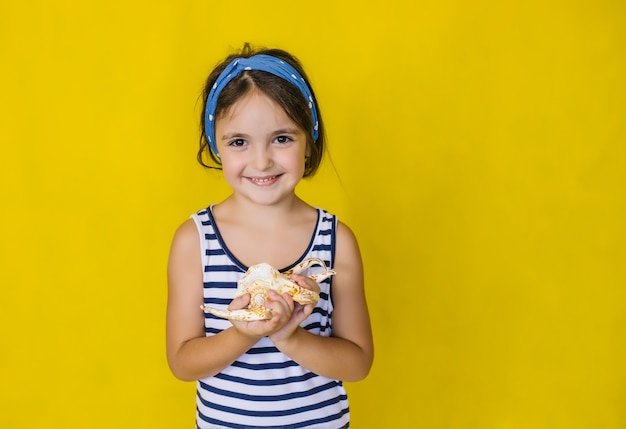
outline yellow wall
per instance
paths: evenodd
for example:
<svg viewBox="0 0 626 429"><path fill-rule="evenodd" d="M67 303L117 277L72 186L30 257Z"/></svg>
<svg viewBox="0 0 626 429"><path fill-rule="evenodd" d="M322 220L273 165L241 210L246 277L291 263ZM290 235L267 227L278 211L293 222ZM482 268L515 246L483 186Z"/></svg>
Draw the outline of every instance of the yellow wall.
<svg viewBox="0 0 626 429"><path fill-rule="evenodd" d="M626 250L625 230L626 8L623 1L358 1L273 2L165 1L56 2L3 0L0 6L0 428L180 428L194 425L194 385L175 380L166 367L164 348L165 265L172 232L189 214L227 194L220 174L205 172L195 162L199 89L207 73L218 60L245 41L291 49L304 62L321 101L333 161L299 191L311 202L337 213L358 233L366 265L367 288L377 348L375 365L368 380L348 385L355 428L626 428Z"/></svg>

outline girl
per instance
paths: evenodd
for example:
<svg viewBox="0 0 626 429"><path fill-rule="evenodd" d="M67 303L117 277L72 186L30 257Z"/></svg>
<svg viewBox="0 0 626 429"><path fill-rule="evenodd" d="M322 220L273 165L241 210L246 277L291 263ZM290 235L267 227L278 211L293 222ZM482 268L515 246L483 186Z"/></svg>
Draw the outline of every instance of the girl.
<svg viewBox="0 0 626 429"><path fill-rule="evenodd" d="M167 355L172 373L181 380L197 380L197 428L347 428L350 418L347 397L342 382L362 380L368 373L373 361L373 342L364 291L362 263L356 239L350 229L326 211L310 206L296 195L295 189L301 178L314 175L321 160L324 147L324 129L318 106L305 74L296 58L281 49L253 51L247 43L240 54L227 57L210 75L205 86L201 144L198 159L205 167L204 151L221 169L233 193L226 200L199 211L179 227L173 239L168 266ZM270 320L248 322L230 321L203 313L200 305L233 309L245 308L249 302L249 294L236 298L237 282L251 265L264 261L284 272L311 256L322 259L337 274L319 283L302 275L291 275L300 286L320 292L318 304L297 304L288 294L280 295L271 290L265 305L274 314Z"/></svg>

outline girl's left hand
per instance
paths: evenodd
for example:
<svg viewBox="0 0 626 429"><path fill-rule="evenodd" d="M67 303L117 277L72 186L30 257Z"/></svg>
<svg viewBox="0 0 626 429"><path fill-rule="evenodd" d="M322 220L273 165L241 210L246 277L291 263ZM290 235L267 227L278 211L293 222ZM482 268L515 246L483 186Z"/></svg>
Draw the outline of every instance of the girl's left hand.
<svg viewBox="0 0 626 429"><path fill-rule="evenodd" d="M316 303L308 304L303 305L293 301L292 297L288 293L283 294L284 299L293 303L293 310L290 318L283 327L269 336L270 339L275 343L288 339L299 326L312 312L316 305ZM307 289L315 291L319 293L321 289L318 284L314 280L307 277L295 274L291 274L291 279L295 281L298 285Z"/></svg>
<svg viewBox="0 0 626 429"><path fill-rule="evenodd" d="M262 338L280 330L289 321L293 311L293 307L294 303L291 299L287 300L285 296L279 294L273 290L269 290L264 306L270 310L273 314L272 319L251 321L239 321L231 320L232 325L240 332L248 336ZM250 298L249 293L235 299L228 308L231 309L237 309L244 308L248 305Z"/></svg>

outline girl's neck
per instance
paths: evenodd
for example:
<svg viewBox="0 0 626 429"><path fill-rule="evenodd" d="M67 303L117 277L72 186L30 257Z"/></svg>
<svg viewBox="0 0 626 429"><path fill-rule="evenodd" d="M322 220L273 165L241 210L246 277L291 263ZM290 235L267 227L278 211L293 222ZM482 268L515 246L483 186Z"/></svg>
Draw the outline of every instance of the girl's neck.
<svg viewBox="0 0 626 429"><path fill-rule="evenodd" d="M223 221L231 223L244 224L252 226L256 225L266 228L268 227L286 225L302 217L301 213L314 210L296 195L291 199L283 201L279 204L266 205L256 204L248 200L232 195L214 207L214 213L216 217Z"/></svg>

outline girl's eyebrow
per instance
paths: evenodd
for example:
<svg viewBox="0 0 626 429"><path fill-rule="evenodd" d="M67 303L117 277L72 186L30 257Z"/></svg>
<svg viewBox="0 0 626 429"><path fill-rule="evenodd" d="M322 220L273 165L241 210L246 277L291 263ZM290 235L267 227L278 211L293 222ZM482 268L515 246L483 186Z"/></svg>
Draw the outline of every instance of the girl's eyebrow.
<svg viewBox="0 0 626 429"><path fill-rule="evenodd" d="M248 139L251 137L250 136L244 133L236 132L238 131L232 131L234 132L227 133L222 136L222 140L229 140L235 138L239 138Z"/></svg>
<svg viewBox="0 0 626 429"><path fill-rule="evenodd" d="M296 134L301 131L299 129L294 127L295 128L284 128L276 130L272 133L275 135L280 134Z"/></svg>

